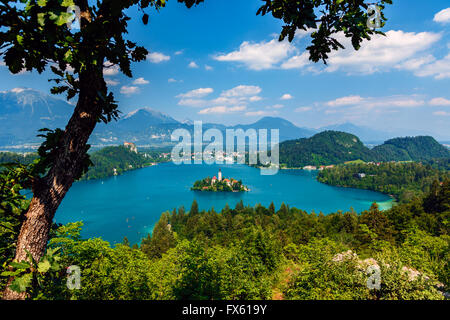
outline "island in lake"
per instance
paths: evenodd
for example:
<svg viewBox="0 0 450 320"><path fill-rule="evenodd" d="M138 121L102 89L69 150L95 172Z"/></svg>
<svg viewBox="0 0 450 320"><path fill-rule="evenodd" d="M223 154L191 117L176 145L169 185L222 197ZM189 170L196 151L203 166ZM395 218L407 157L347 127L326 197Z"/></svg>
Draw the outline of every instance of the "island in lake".
<svg viewBox="0 0 450 320"><path fill-rule="evenodd" d="M208 177L204 179L196 181L191 189L192 190L202 191L223 192L241 192L250 191L247 187L242 184L242 180L237 180L233 178L228 178L222 177L222 173L219 168L218 177L214 176L213 178Z"/></svg>

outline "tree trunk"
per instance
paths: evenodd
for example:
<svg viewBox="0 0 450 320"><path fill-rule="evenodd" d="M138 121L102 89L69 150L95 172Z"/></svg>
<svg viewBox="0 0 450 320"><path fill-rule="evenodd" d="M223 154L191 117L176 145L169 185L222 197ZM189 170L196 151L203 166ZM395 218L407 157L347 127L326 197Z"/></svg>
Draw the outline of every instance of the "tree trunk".
<svg viewBox="0 0 450 320"><path fill-rule="evenodd" d="M48 173L44 178L38 180L33 187L33 197L24 222L22 224L16 247L15 261L22 261L27 260L27 250L35 261L39 261L45 252L49 233L56 210L74 181L76 176L82 168L87 142L96 125L98 119L102 112L102 106L99 102L99 94L106 96L107 89L102 72L102 63L100 67L96 66L93 70L83 72L80 76L80 90L78 102L73 114L65 130L56 159ZM3 299L22 299L26 297L25 293L21 294L11 290L8 286L3 295Z"/></svg>

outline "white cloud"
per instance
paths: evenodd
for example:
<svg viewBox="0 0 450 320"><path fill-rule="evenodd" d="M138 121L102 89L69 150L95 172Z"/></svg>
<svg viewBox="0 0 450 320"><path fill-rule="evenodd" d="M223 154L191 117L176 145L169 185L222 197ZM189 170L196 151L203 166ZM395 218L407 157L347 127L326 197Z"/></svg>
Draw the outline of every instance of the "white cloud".
<svg viewBox="0 0 450 320"><path fill-rule="evenodd" d="M133 84L138 85L144 85L149 84L149 81L144 79L145 78L141 77L133 81Z"/></svg>
<svg viewBox="0 0 450 320"><path fill-rule="evenodd" d="M172 83L183 82L183 80L177 80L173 78L169 78L168 81L168 83Z"/></svg>
<svg viewBox="0 0 450 320"><path fill-rule="evenodd" d="M261 88L257 86L239 85L239 86L223 92L220 96L227 97L234 97L253 96L258 95L262 90Z"/></svg>
<svg viewBox="0 0 450 320"><path fill-rule="evenodd" d="M364 100L361 96L356 96L352 95L354 96L348 96L340 98L327 102L327 105L333 107L339 106L354 105L359 103Z"/></svg>
<svg viewBox="0 0 450 320"><path fill-rule="evenodd" d="M147 55L147 60L153 63L159 63L168 61L171 59L170 56L165 55L162 53L156 52L154 52Z"/></svg>
<svg viewBox="0 0 450 320"><path fill-rule="evenodd" d="M431 76L432 76L436 79L441 79L450 78L450 54L449 54L440 60L437 60L429 64L427 64L416 70L415 75L422 77Z"/></svg>
<svg viewBox="0 0 450 320"><path fill-rule="evenodd" d="M212 71L213 69L214 68L208 65L205 65L205 70L208 71Z"/></svg>
<svg viewBox="0 0 450 320"><path fill-rule="evenodd" d="M298 112L306 112L312 110L312 108L310 107L301 107L297 108L293 111Z"/></svg>
<svg viewBox="0 0 450 320"><path fill-rule="evenodd" d="M263 99L259 96L253 96L249 98L250 103L251 102L255 102L260 101Z"/></svg>
<svg viewBox="0 0 450 320"><path fill-rule="evenodd" d="M437 13L434 17L433 21L437 22L438 23L444 23L442 24L450 23L450 8L446 8Z"/></svg>
<svg viewBox="0 0 450 320"><path fill-rule="evenodd" d="M370 74L381 71L388 71L394 68L398 68L399 64L418 57L416 55L431 47L435 43L441 39L441 34L429 32L425 32L417 33L391 30L386 32L386 36L378 35L373 35L372 40L364 42L359 50L355 51L352 47L350 40L342 35L338 36L338 39L347 49L332 52L325 70L331 72L342 70L348 73ZM407 63L404 68L407 69Z"/></svg>
<svg viewBox="0 0 450 320"><path fill-rule="evenodd" d="M112 86L116 86L121 82L111 79L105 79L106 84Z"/></svg>
<svg viewBox="0 0 450 320"><path fill-rule="evenodd" d="M229 54L218 55L214 57L215 60L224 62L236 62L241 63L251 70L264 70L274 68L281 62L287 58L290 54L296 51L295 47L287 41L280 42L274 39L268 42L252 43L246 41L241 44L239 50L228 53Z"/></svg>
<svg viewBox="0 0 450 320"><path fill-rule="evenodd" d="M310 64L309 57L309 53L304 51L301 55L297 55L292 57L281 65L282 70L283 69L299 69L304 67L309 64Z"/></svg>
<svg viewBox="0 0 450 320"><path fill-rule="evenodd" d="M284 108L284 105L280 104L275 104L275 105L267 107L265 108L268 109L279 109Z"/></svg>
<svg viewBox="0 0 450 320"><path fill-rule="evenodd" d="M218 97L211 99L202 99L206 96L210 94L214 91L212 88L201 88L176 96L180 99L177 105L193 107L206 108L199 112L200 114L236 112L245 110L250 103L262 100L263 99L257 95L263 90L257 86L240 85L231 89L223 91Z"/></svg>
<svg viewBox="0 0 450 320"><path fill-rule="evenodd" d="M135 86L122 86L120 91L121 93L126 95L130 95L135 94L140 92L139 88Z"/></svg>
<svg viewBox="0 0 450 320"><path fill-rule="evenodd" d="M104 67L103 70L103 74L106 76L110 76L117 75L119 72L119 67L118 65L114 65L108 62L106 62Z"/></svg>
<svg viewBox="0 0 450 320"><path fill-rule="evenodd" d="M215 91L211 88L200 88L198 89L192 90L186 93L177 95L177 98L202 98L214 92Z"/></svg>
<svg viewBox="0 0 450 320"><path fill-rule="evenodd" d="M182 55L184 53L184 49L182 50L177 51L176 50L175 55Z"/></svg>
<svg viewBox="0 0 450 320"><path fill-rule="evenodd" d="M199 68L199 67L196 62L193 61L189 63L188 67L191 68Z"/></svg>
<svg viewBox="0 0 450 320"><path fill-rule="evenodd" d="M289 100L293 99L293 96L290 94L285 94L279 99L284 100Z"/></svg>
<svg viewBox="0 0 450 320"><path fill-rule="evenodd" d="M10 90L11 92L16 93L20 93L26 90L26 88L14 88Z"/></svg>
<svg viewBox="0 0 450 320"><path fill-rule="evenodd" d="M303 69L313 72L331 72L342 71L348 74L372 74L376 72L384 72L394 70L405 70L412 71L418 76L425 76L430 75L439 79L450 77L450 56L438 61L430 54L423 54L442 38L442 34L431 32L405 32L401 30L391 30L386 32L386 36L380 35L373 35L371 41L364 41L358 51L354 51L350 38L346 38L342 33L335 36L347 49L330 52L327 66L313 64L309 59L309 52L305 51L300 54L298 49L292 44L286 41L280 42L275 40L252 43L247 41L242 43L238 50L224 54L216 55L214 59L220 61L237 62L252 70L264 70L276 68L287 69Z"/></svg>
<svg viewBox="0 0 450 320"><path fill-rule="evenodd" d="M437 111L432 113L434 114L432 115L441 116L450 116L450 112L442 111Z"/></svg>
<svg viewBox="0 0 450 320"><path fill-rule="evenodd" d="M210 103L206 100L200 99L182 98L178 103L178 105L182 106L195 107L204 107L208 105Z"/></svg>
<svg viewBox="0 0 450 320"><path fill-rule="evenodd" d="M218 106L214 107L208 108L202 110L197 113L202 114L221 114L232 113L240 111L243 111L247 108L244 106L236 106L232 107L222 106Z"/></svg>
<svg viewBox="0 0 450 320"><path fill-rule="evenodd" d="M430 55L420 57L411 59L404 62L395 67L395 68L412 71L417 70L423 66L428 64L436 60L434 56Z"/></svg>
<svg viewBox="0 0 450 320"><path fill-rule="evenodd" d="M384 108L395 107L400 107L409 108L422 106L427 103L420 97L416 95L407 96L395 95L397 96L381 97L369 97L365 98L360 96L349 96L336 99L325 103L326 106L334 108L337 107L353 106L357 106L361 108L370 109L380 107Z"/></svg>
<svg viewBox="0 0 450 320"><path fill-rule="evenodd" d="M250 111L245 113L245 116L253 117L254 116L266 116L277 115L278 113L278 111L265 111L259 110L261 111Z"/></svg>
<svg viewBox="0 0 450 320"><path fill-rule="evenodd" d="M434 106L450 106L450 100L440 97L439 98L435 98L431 100L430 99L429 105Z"/></svg>

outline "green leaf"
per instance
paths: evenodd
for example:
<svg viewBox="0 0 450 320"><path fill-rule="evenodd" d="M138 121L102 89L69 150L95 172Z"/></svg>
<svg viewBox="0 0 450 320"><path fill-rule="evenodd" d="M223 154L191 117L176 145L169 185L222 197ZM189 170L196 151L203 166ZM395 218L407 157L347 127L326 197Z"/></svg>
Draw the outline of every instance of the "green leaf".
<svg viewBox="0 0 450 320"><path fill-rule="evenodd" d="M70 63L70 61L71 63L73 59L73 55L71 50L69 50L65 53L64 58L64 60Z"/></svg>
<svg viewBox="0 0 450 320"><path fill-rule="evenodd" d="M29 268L31 266L26 262L19 262L21 263L15 262L11 262L10 266L11 265L14 268L20 270L25 270Z"/></svg>
<svg viewBox="0 0 450 320"><path fill-rule="evenodd" d="M73 14L71 13L66 12L62 12L57 18L55 22L56 25L61 26L69 22L73 21Z"/></svg>
<svg viewBox="0 0 450 320"><path fill-rule="evenodd" d="M37 20L39 25L43 27L45 24L45 13L38 13L38 15L36 16L38 16Z"/></svg>
<svg viewBox="0 0 450 320"><path fill-rule="evenodd" d="M72 0L63 0L62 4L60 4L64 7L69 7L74 5L74 1Z"/></svg>
<svg viewBox="0 0 450 320"><path fill-rule="evenodd" d="M38 272L41 273L46 273L51 267L51 265L49 261L47 260L45 260L38 263Z"/></svg>
<svg viewBox="0 0 450 320"><path fill-rule="evenodd" d="M6 277L15 276L21 272L18 271L5 271L0 274L0 275Z"/></svg>
<svg viewBox="0 0 450 320"><path fill-rule="evenodd" d="M16 292L20 293L25 292L28 287L30 287L32 278L34 276L30 273L25 275L21 277L16 277L11 284L10 289Z"/></svg>

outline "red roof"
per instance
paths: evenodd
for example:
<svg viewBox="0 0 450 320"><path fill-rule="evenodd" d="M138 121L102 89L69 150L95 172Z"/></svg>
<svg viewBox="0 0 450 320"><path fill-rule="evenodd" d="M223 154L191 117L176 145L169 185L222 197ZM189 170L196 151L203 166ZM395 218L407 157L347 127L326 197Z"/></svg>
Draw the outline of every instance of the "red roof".
<svg viewBox="0 0 450 320"><path fill-rule="evenodd" d="M213 180L217 180L216 176L215 176L211 179Z"/></svg>

